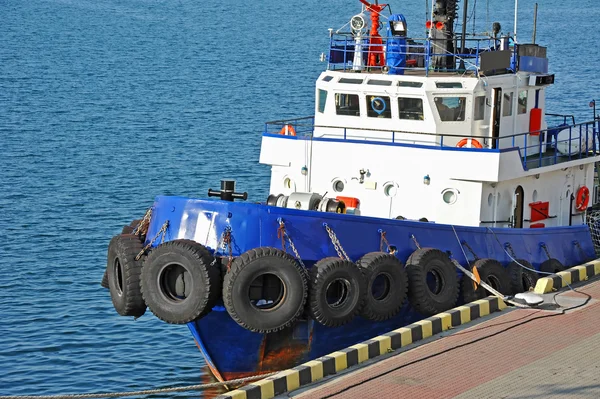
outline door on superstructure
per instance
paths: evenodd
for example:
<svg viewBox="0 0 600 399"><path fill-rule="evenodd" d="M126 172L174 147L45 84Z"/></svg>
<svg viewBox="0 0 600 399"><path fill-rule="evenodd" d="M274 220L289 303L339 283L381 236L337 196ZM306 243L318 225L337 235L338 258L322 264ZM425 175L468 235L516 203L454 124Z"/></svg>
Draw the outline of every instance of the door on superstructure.
<svg viewBox="0 0 600 399"><path fill-rule="evenodd" d="M524 191L522 186L518 186L515 191L514 196L514 202L513 225L514 228L523 228L524 198Z"/></svg>
<svg viewBox="0 0 600 399"><path fill-rule="evenodd" d="M498 138L500 134L501 109L502 99L502 88L493 88L492 111L491 115L492 143L492 148L494 149L498 148Z"/></svg>

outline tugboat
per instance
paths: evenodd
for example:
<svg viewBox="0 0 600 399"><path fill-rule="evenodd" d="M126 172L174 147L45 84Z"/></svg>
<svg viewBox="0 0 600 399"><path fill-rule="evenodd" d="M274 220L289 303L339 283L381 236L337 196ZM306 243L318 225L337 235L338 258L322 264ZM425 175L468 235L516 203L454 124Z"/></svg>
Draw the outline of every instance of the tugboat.
<svg viewBox="0 0 600 399"><path fill-rule="evenodd" d="M236 181L222 180L220 190L208 190L209 200L159 195L142 220L134 221L110 241L103 285L109 289L115 308L120 315L139 317L148 309L166 323L187 324L215 377L226 380L284 369L487 295L486 291L461 272L457 264L474 273L505 296L532 289L540 273L554 273L595 258L595 250L585 213L598 201L595 163L599 161L599 121L548 126L545 120L545 90L555 82L549 71L546 48L533 43L519 43L514 36L500 35L501 27L495 22L492 35L474 36L455 34L456 0L434 0L426 39L409 38L407 21L402 14L382 15L388 6L362 0L362 12L350 19L348 32L331 30L326 69L316 81L314 116L265 123L259 162L271 166L270 195L259 202L248 202L247 193L236 191Z"/></svg>

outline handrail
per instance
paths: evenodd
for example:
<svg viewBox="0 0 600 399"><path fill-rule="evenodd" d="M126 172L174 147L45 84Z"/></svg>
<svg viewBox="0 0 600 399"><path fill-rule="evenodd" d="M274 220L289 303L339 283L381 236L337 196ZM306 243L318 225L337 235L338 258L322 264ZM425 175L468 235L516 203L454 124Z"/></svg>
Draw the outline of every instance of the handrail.
<svg viewBox="0 0 600 399"><path fill-rule="evenodd" d="M363 61L360 66L361 68L378 69L385 68L381 66L368 66L365 59L371 48L378 53L393 54L404 56L414 64L410 65L394 67L401 70L424 70L427 74L430 69L441 69L445 71L469 71L478 73L480 68L480 55L485 52L497 50L499 40L490 36L467 38L464 42L474 44L472 47L467 47L465 53L447 51L435 44L449 41L447 39L431 38L400 38L406 42L401 44L401 47L382 50L382 44L370 44L370 36L356 36L352 33L333 33L330 38L328 65L328 70L346 70L355 69L356 65L353 65L355 48L360 47L363 54ZM454 68L441 68L435 65L435 59L444 57L454 57ZM385 48L388 38L382 36L383 48ZM467 61L474 58L474 62Z"/></svg>
<svg viewBox="0 0 600 399"><path fill-rule="evenodd" d="M525 170L588 157L592 155L600 155L600 120L590 121L568 126L556 126L534 132L519 133L495 138L481 135L421 132L341 126L315 125L311 123L304 123L308 120L314 120L313 116L299 118L269 122L265 123L264 134L272 134L279 133L282 127L287 124L293 126L298 137L313 137L314 129L334 129L340 132L333 137L345 140L362 139L367 143L372 142L390 142L396 144L415 144L420 143L424 145L441 148L453 147L456 141L449 145L443 143L449 138L455 139L474 138L486 143L485 150L496 152L511 150L518 150ZM428 137L436 137L435 141L423 141L415 140L414 135L420 135ZM371 134L357 135L356 132L383 133L386 137L375 137ZM568 138L564 137L568 129Z"/></svg>

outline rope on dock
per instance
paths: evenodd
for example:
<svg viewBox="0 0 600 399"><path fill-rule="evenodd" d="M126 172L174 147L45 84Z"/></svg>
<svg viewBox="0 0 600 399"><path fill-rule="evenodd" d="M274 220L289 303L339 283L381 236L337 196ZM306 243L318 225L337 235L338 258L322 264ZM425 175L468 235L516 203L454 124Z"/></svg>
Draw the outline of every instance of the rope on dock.
<svg viewBox="0 0 600 399"><path fill-rule="evenodd" d="M245 382L262 379L276 374L278 372L273 372L271 373L258 375L222 382L176 387L136 391L104 393L65 394L59 395L41 395L9 396L0 396L0 399L91 399L114 398L144 395L150 395L177 392L183 392L199 390L227 385L237 385Z"/></svg>

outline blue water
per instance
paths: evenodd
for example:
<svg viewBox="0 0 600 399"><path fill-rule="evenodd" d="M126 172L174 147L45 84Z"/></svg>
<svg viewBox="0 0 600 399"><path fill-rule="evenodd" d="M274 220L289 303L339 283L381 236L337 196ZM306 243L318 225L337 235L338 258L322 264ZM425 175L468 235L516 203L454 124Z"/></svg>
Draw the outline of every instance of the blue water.
<svg viewBox="0 0 600 399"><path fill-rule="evenodd" d="M264 121L312 114L314 81L324 66L318 59L328 44L327 27L339 27L358 11L358 1L336 0L299 2L253 1L214 2L146 0L0 0L0 237L0 394L46 394L130 390L212 382L186 326L166 325L148 313L136 321L116 315L107 291L100 287L108 241L133 219L141 217L158 193L204 197L209 187L217 188L221 177L236 177L239 189L248 191L252 200L266 199L269 169L257 163ZM540 4L538 42L551 45L548 54L557 83L548 96L549 111L575 113L579 121L592 118L587 103L600 93L597 78L599 32L594 27L600 18L596 0L569 1L549 0ZM425 9L422 1L391 3L394 12L405 12L412 32L423 32ZM491 0L489 21L500 20L506 32L512 28L512 6L501 0ZM519 38L530 39L533 2L521 0L522 17ZM486 23L486 3L480 0L477 9L478 26Z"/></svg>

